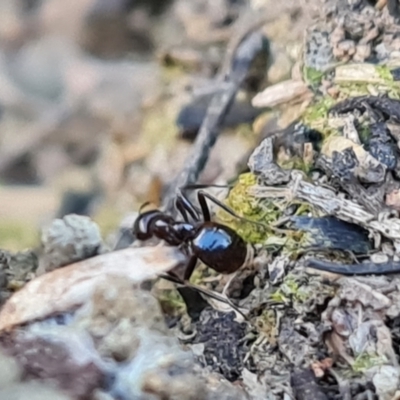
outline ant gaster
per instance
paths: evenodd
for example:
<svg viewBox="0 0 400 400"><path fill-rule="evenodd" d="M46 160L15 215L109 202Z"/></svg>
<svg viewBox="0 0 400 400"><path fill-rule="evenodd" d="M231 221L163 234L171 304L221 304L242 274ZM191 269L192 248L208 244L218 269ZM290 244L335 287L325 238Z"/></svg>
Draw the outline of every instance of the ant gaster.
<svg viewBox="0 0 400 400"><path fill-rule="evenodd" d="M175 205L184 220L179 221L159 210L153 210L141 213L134 223L133 232L139 240L147 240L153 237L163 240L173 246L180 246L190 257L185 269L184 276L185 281L189 280L195 268L198 259L211 268L220 273L227 274L234 273L242 267L250 263L253 257L253 247L248 244L232 229L225 225L212 221L206 198L212 201L229 213L237 217L232 210L204 191L198 191L197 196L201 210L202 218L199 211L182 193L177 196Z"/></svg>

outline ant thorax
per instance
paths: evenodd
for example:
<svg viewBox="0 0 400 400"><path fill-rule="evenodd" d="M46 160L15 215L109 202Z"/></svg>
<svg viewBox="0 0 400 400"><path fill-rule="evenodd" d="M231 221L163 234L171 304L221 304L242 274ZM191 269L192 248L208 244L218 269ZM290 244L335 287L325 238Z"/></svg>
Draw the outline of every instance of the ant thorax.
<svg viewBox="0 0 400 400"><path fill-rule="evenodd" d="M179 237L182 242L187 242L191 240L192 240L195 235L196 229L194 225L186 222L173 222L172 227L176 233L177 237Z"/></svg>

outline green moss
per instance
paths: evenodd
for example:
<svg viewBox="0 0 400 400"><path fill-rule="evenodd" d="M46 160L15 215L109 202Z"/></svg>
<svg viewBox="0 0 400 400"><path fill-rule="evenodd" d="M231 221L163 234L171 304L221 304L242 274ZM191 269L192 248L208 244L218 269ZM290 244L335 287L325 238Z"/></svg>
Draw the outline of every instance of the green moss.
<svg viewBox="0 0 400 400"><path fill-rule="evenodd" d="M288 244L288 238L284 236L281 236L272 234L268 236L268 237L263 243L264 247L271 250L276 249L282 248Z"/></svg>
<svg viewBox="0 0 400 400"><path fill-rule="evenodd" d="M391 73L391 68L387 66L383 65L379 65L381 66L376 66L376 70L381 78L384 80L385 84L387 87L385 91L386 94L391 98L395 99L399 99L400 97L400 86L398 81L394 81L393 77Z"/></svg>
<svg viewBox="0 0 400 400"><path fill-rule="evenodd" d="M370 127L368 123L364 123L366 124L362 124L356 128L359 135L361 143L366 143L368 142L371 135Z"/></svg>
<svg viewBox="0 0 400 400"><path fill-rule="evenodd" d="M298 207L295 213L296 216L309 215L311 212L314 216L315 211L313 206L310 204L306 202L297 201L292 203L298 205Z"/></svg>
<svg viewBox="0 0 400 400"><path fill-rule="evenodd" d="M254 186L257 182L257 178L254 174L250 173L244 173L239 176L236 184L230 192L226 203L230 207L236 212L239 210L248 217L254 214L257 214L261 211L258 200L248 195L247 191L249 187Z"/></svg>
<svg viewBox="0 0 400 400"><path fill-rule="evenodd" d="M211 268L208 267L204 264L200 263L195 269L192 274L190 280L191 283L195 285L201 285L204 281L205 278L213 277L214 276L218 276L218 272L217 272Z"/></svg>
<svg viewBox="0 0 400 400"><path fill-rule="evenodd" d="M235 212L240 218L236 218L221 210L218 214L219 218L226 224L236 230L242 238L251 243L263 243L271 232L268 227L270 223L276 221L281 213L279 209L273 203L266 200L260 200L248 194L248 188L257 184L257 177L250 173L246 173L239 176L238 180L234 187L230 192L224 203Z"/></svg>
<svg viewBox="0 0 400 400"><path fill-rule="evenodd" d="M286 200L268 199L259 199L249 194L249 189L257 183L257 177L250 173L239 175L239 177L224 203L241 218L237 218L220 209L217 215L220 221L234 229L243 239L250 243L257 244L262 244L265 249L272 250L282 249L283 254L294 255L304 247L305 237L305 232L295 230L274 228L275 223L281 218L285 209L290 205L299 205L295 215L307 215L313 211L312 207L307 203L295 201L289 204Z"/></svg>
<svg viewBox="0 0 400 400"><path fill-rule="evenodd" d="M348 82L337 85L341 93L341 98L346 98L350 96L355 96L370 95L374 93L385 94L391 98L400 99L400 87L399 82L394 81L393 77L388 66L383 65L379 65L374 67L377 74L377 82L372 82L368 81L364 82Z"/></svg>
<svg viewBox="0 0 400 400"><path fill-rule="evenodd" d="M328 124L328 112L331 107L335 104L335 100L329 96L325 96L309 106L305 111L301 118L301 122L305 125L322 133L326 137L333 133L332 128Z"/></svg>
<svg viewBox="0 0 400 400"><path fill-rule="evenodd" d="M353 371L357 373L363 373L372 367L381 366L387 363L388 360L384 356L372 355L365 352L357 356L352 366Z"/></svg>
<svg viewBox="0 0 400 400"><path fill-rule="evenodd" d="M333 106L334 102L330 97L326 97L308 107L303 115L302 119L305 124L309 126L313 123L313 121L328 117L329 108Z"/></svg>
<svg viewBox="0 0 400 400"><path fill-rule="evenodd" d="M324 72L323 72L311 67L305 67L303 70L303 75L306 82L313 86L319 86L321 82L324 75Z"/></svg>
<svg viewBox="0 0 400 400"><path fill-rule="evenodd" d="M305 125L317 130L327 137L333 134L337 134L337 130L329 125L328 115L329 109L339 101L345 98L372 94L371 89L381 94L386 94L392 98L400 99L400 87L398 82L393 81L389 68L385 66L377 66L377 71L382 81L381 83L374 84L366 82L348 82L336 85L340 92L340 96L336 100L328 95L320 98L309 106L302 115L301 120Z"/></svg>
<svg viewBox="0 0 400 400"><path fill-rule="evenodd" d="M363 83L356 82L352 83L348 83L344 85L339 86L341 97L342 98L354 97L359 96L370 95L369 84L367 83Z"/></svg>
<svg viewBox="0 0 400 400"><path fill-rule="evenodd" d="M390 71L390 68L384 65L377 65L375 68L379 76L386 82L390 83L394 82L393 77Z"/></svg>

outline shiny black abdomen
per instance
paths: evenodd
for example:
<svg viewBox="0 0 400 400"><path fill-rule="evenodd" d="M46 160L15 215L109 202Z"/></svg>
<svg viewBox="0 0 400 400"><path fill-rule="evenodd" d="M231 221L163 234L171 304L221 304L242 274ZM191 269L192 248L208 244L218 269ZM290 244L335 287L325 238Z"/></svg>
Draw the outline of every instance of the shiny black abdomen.
<svg viewBox="0 0 400 400"><path fill-rule="evenodd" d="M221 273L229 273L234 272L240 268L245 262L247 254L247 246L245 242L235 231L224 225L213 222L204 222L198 229L192 241L191 246L193 252L202 262Z"/></svg>

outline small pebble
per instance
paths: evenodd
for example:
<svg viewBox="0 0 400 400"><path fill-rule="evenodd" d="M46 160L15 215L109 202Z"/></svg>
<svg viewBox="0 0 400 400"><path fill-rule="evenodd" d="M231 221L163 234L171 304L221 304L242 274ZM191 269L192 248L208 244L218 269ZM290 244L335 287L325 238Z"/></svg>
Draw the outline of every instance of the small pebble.
<svg viewBox="0 0 400 400"><path fill-rule="evenodd" d="M97 255L101 252L102 244L102 240L99 228L89 217L70 214L61 219L55 219L49 227L42 232L42 243L44 252L39 268L41 272L50 271L59 267Z"/></svg>
<svg viewBox="0 0 400 400"><path fill-rule="evenodd" d="M371 255L371 260L373 263L378 264L386 263L390 260L389 259L388 255L380 253L375 254Z"/></svg>

